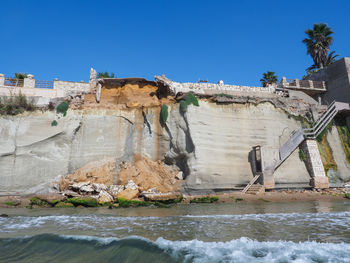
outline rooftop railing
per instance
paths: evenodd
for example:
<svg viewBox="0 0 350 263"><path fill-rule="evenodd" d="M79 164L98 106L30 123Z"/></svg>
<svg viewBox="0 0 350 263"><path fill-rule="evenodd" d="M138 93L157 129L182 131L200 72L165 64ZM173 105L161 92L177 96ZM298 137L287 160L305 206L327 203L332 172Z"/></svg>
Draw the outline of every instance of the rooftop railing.
<svg viewBox="0 0 350 263"><path fill-rule="evenodd" d="M23 87L24 85L24 81L23 79L11 78L5 78L4 82L4 86L19 87Z"/></svg>

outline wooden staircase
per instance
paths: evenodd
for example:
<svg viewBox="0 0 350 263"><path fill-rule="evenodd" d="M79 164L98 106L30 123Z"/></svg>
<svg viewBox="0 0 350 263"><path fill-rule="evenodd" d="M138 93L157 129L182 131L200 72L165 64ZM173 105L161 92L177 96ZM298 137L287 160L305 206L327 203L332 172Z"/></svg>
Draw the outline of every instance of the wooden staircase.
<svg viewBox="0 0 350 263"><path fill-rule="evenodd" d="M259 184L253 184L246 192L246 194L251 194L255 195L260 194L265 192L265 187L263 185Z"/></svg>
<svg viewBox="0 0 350 263"><path fill-rule="evenodd" d="M242 193L246 193L248 191L261 175L260 173L256 175L255 175L247 185L242 191Z"/></svg>

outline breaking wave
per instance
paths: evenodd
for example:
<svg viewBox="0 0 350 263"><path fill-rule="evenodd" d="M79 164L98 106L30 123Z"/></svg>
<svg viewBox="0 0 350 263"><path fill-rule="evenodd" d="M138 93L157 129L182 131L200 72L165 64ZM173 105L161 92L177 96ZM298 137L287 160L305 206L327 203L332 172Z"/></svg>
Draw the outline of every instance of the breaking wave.
<svg viewBox="0 0 350 263"><path fill-rule="evenodd" d="M67 236L46 234L29 237L13 238L6 238L0 239L0 262L100 262L165 262L169 263L174 262L296 262L349 262L350 256L350 243L323 243L313 242L269 241L261 242L244 237L226 242L206 242L197 240L183 241L173 241L160 238L153 242L147 239L137 236L120 239L111 237L105 238L90 236Z"/></svg>

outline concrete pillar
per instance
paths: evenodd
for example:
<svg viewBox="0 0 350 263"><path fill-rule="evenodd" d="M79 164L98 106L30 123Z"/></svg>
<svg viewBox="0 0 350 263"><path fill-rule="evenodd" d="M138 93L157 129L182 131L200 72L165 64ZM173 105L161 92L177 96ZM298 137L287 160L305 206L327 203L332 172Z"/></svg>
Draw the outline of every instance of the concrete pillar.
<svg viewBox="0 0 350 263"><path fill-rule="evenodd" d="M30 74L29 73L25 79L24 77L24 83L23 87L26 88L35 88L35 82L34 75Z"/></svg>
<svg viewBox="0 0 350 263"><path fill-rule="evenodd" d="M300 84L299 79L295 79L295 83L296 87L300 87Z"/></svg>
<svg viewBox="0 0 350 263"><path fill-rule="evenodd" d="M101 92L101 86L102 86L99 82L97 85L96 97L96 101L99 103L100 102Z"/></svg>
<svg viewBox="0 0 350 263"><path fill-rule="evenodd" d="M314 88L313 81L312 80L308 80L309 86L310 88Z"/></svg>
<svg viewBox="0 0 350 263"><path fill-rule="evenodd" d="M328 176L327 178L325 172L323 165L316 140L308 139L302 143L301 147L304 152L306 156L305 164L306 164L308 170L311 177L310 184L313 188L329 188Z"/></svg>
<svg viewBox="0 0 350 263"><path fill-rule="evenodd" d="M5 75L4 74L0 74L0 86L4 86L5 80Z"/></svg>
<svg viewBox="0 0 350 263"><path fill-rule="evenodd" d="M90 92L96 92L97 84L97 73L95 69L91 68L90 71L90 77L89 81L90 87Z"/></svg>

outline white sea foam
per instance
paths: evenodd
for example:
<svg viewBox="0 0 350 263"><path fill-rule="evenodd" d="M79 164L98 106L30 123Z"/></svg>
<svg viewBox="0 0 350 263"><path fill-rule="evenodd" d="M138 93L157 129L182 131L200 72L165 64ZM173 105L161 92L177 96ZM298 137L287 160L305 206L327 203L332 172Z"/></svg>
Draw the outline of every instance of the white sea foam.
<svg viewBox="0 0 350 263"><path fill-rule="evenodd" d="M243 237L239 239L226 242L205 242L197 240L183 241L172 241L161 238L157 239L156 243L158 246L174 256L180 258L181 256L185 257L185 262L198 262L202 263L209 262L294 262L350 262L350 244L340 243L336 244L330 243L304 242L297 243L284 241L272 242L259 242Z"/></svg>

